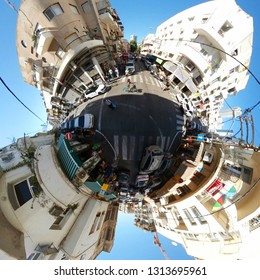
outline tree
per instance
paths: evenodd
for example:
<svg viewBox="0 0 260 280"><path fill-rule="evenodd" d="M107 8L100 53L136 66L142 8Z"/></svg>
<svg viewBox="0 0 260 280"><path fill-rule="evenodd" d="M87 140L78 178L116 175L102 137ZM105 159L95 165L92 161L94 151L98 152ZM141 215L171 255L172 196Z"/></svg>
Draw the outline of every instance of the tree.
<svg viewBox="0 0 260 280"><path fill-rule="evenodd" d="M137 43L133 40L131 41L130 42L130 51L132 52L136 52L137 48Z"/></svg>

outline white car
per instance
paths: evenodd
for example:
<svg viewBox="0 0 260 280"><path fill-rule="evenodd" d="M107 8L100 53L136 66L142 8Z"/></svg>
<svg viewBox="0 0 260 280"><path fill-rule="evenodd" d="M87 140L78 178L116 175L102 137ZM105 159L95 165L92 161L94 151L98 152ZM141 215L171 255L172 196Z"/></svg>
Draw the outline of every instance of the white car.
<svg viewBox="0 0 260 280"><path fill-rule="evenodd" d="M135 67L134 62L132 62L128 61L126 65L125 72L126 75L130 75L134 73L135 71Z"/></svg>
<svg viewBox="0 0 260 280"><path fill-rule="evenodd" d="M180 103L184 102L182 101L188 98L182 93L178 93L176 96L178 102Z"/></svg>
<svg viewBox="0 0 260 280"><path fill-rule="evenodd" d="M160 165L162 160L163 160L164 154L163 150L158 146L154 145L148 147L146 147L140 164L140 174L148 174L153 172L158 169Z"/></svg>
<svg viewBox="0 0 260 280"><path fill-rule="evenodd" d="M191 101L186 98L182 100L181 105L182 108L184 113L187 117L192 117L194 115L194 111L195 111L194 107Z"/></svg>

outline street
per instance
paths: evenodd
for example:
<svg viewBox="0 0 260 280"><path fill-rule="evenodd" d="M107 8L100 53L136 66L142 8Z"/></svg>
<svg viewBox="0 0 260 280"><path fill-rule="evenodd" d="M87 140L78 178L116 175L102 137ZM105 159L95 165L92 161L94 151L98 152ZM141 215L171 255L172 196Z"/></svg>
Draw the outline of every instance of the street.
<svg viewBox="0 0 260 280"><path fill-rule="evenodd" d="M150 145L158 145L165 151L174 152L179 145L185 122L185 118L182 113L178 104L174 102L175 98L169 91L163 91L163 84L149 73L149 71L145 70L142 62L138 61L136 64L136 72L133 76L122 77L113 83L110 91L87 102L84 108L80 113L92 113L95 118L95 123L96 133L92 139L93 143L97 143L102 145L106 160L119 168L129 169L133 181L138 171L138 166L141 159L144 148ZM123 89L127 84L128 77L135 84L139 92L125 92ZM117 104L117 108L112 110L102 101L108 97L113 103Z"/></svg>

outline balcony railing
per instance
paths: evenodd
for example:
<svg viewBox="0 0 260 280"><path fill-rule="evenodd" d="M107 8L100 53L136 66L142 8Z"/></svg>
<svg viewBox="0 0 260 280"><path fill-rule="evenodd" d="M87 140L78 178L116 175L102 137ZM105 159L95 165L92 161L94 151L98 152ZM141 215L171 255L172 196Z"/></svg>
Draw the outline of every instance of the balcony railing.
<svg viewBox="0 0 260 280"><path fill-rule="evenodd" d="M82 165L82 162L81 162L73 151L72 147L70 145L68 140L66 140L64 135L61 135L58 142L58 152L57 154L62 168L65 173L70 180L72 180L75 176L78 170Z"/></svg>

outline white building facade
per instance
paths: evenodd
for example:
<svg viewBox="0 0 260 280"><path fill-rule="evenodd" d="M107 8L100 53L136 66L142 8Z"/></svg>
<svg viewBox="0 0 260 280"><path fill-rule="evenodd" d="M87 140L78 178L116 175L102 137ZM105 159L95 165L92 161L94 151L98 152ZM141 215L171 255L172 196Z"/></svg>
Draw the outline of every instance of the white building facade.
<svg viewBox="0 0 260 280"><path fill-rule="evenodd" d="M232 260L241 259L259 259L260 255L258 245L260 238L260 182L259 173L260 153L251 149L246 149L233 145L223 148L218 144L209 145L201 143L199 149L204 146L202 153L198 152L196 162L191 160L184 160L177 169L173 170L175 176L156 193L151 195L150 203L153 207L153 216L157 232L178 243L182 244L188 254L198 259L217 259L221 260L226 259Z"/></svg>
<svg viewBox="0 0 260 280"><path fill-rule="evenodd" d="M0 188L0 223L1 239L0 246L1 258L10 259L94 259L106 246L106 237L111 245L104 250L112 250L114 236L108 233L113 232L117 222L112 222L112 227L108 224L110 218L107 214L107 208L111 213L111 204L108 200L100 199L92 189L83 184L84 177L80 183L74 181L78 173L73 164L79 160L71 157L71 150L66 154L63 150L63 158L59 155L61 147L57 147L53 135L19 139L16 145L6 147L1 151ZM116 220L117 215L116 211L111 219ZM105 220L107 225L105 230L103 226ZM64 167L69 164L69 171Z"/></svg>
<svg viewBox="0 0 260 280"><path fill-rule="evenodd" d="M220 109L224 101L229 95L236 94L246 86L249 77L247 69L249 65L252 52L253 32L253 19L240 8L234 0L225 1L219 0L214 0L198 5L184 11L174 16L158 26L152 44L149 48L155 56L162 58L166 61L163 65L168 72L168 77L174 88L175 93L182 92L192 100L200 115L206 120L210 130L214 131Z"/></svg>

